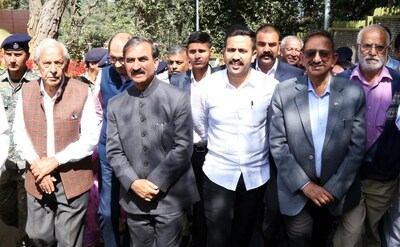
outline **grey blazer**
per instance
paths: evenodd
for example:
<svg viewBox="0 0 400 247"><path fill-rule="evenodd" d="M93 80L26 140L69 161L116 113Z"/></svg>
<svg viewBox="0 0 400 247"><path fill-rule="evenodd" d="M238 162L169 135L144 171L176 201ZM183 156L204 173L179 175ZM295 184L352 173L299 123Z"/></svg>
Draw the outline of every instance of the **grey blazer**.
<svg viewBox="0 0 400 247"><path fill-rule="evenodd" d="M272 101L272 114L270 136L270 148L278 170L277 184L280 209L282 214L292 216L296 215L303 209L308 199L300 189L309 181L319 182L315 170L314 150L311 130L308 98L307 75L285 81L277 85ZM322 165L319 183L335 197L335 201L327 205L332 215L337 216L357 205L361 195L359 178L358 173L365 149L366 135L364 115L365 111L365 97L362 87L344 78L332 77L330 88L330 97L327 130L322 152Z"/></svg>
<svg viewBox="0 0 400 247"><path fill-rule="evenodd" d="M190 102L190 97L188 93L182 91L174 86L167 84L155 78L146 90L142 92L133 87L114 97L109 101L108 110L107 143L106 141L107 156L114 171L121 184L120 197L120 204L128 213L137 214L163 214L175 212L188 207L193 203L199 200L195 179L190 160L193 147L193 131ZM130 187L134 180L143 178L149 180L160 188L160 193L155 200L148 202L142 199L133 192Z"/></svg>
<svg viewBox="0 0 400 247"><path fill-rule="evenodd" d="M276 79L280 82L296 77L301 76L304 74L304 71L298 68L291 65L280 60L279 59L278 63L274 78Z"/></svg>

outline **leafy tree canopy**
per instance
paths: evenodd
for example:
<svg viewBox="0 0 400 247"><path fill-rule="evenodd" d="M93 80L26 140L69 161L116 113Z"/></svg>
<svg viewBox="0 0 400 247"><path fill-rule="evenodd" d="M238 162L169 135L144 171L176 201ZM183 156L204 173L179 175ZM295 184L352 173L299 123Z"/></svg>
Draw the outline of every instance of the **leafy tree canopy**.
<svg viewBox="0 0 400 247"><path fill-rule="evenodd" d="M74 56L80 57L80 51L85 51L90 47L102 46L115 32L128 31L136 35L141 35L152 38L159 44L162 50L166 51L169 46L184 43L189 34L195 30L195 0L171 0L167 1L151 0L70 0L66 9L63 14L58 37L68 45ZM266 23L275 25L280 31L283 36L323 27L324 8L325 0L255 0L251 1L245 0L199 0L200 29L209 33L213 39L213 45L219 52L222 48L225 30L234 24L244 24L255 30L259 26ZM360 20L371 14L376 7L400 6L400 0L367 0L363 1L349 0L331 0L331 21ZM17 9L27 9L31 0L0 0L0 6L4 8ZM63 1L61 0L42 0L42 3L49 1Z"/></svg>

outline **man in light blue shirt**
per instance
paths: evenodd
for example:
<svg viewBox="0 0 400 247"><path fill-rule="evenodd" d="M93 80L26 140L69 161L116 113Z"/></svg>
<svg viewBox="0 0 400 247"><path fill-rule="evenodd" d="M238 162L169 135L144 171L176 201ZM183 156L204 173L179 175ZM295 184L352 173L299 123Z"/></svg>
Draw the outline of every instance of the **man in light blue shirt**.
<svg viewBox="0 0 400 247"><path fill-rule="evenodd" d="M307 71L306 75L284 81L277 86L271 103L272 113L270 129L270 147L278 172L277 180L279 205L283 218L286 241L285 246L305 247L314 246L326 246L328 241L331 241L333 227L336 217L353 208L357 205L360 199L360 183L358 174L365 148L365 96L361 87L346 79L333 77L330 72L330 68L337 61L332 35L323 30L315 30L305 36L302 57L303 64ZM352 232L345 232L339 238L345 239ZM351 223L341 220L339 224L345 225Z"/></svg>

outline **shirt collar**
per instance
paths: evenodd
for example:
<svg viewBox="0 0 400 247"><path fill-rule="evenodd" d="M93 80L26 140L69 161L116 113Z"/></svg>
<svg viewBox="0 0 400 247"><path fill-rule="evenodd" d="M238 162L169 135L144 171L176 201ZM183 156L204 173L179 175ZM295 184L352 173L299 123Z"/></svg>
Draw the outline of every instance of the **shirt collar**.
<svg viewBox="0 0 400 247"><path fill-rule="evenodd" d="M276 58L273 66L267 73L264 74L271 75L275 75L277 68L279 60L279 59ZM259 60L257 57L256 64L256 68L254 68L258 71L262 72L262 71L259 66Z"/></svg>
<svg viewBox="0 0 400 247"><path fill-rule="evenodd" d="M254 79L255 73L262 73L265 75L264 73L260 71L256 71L255 69L251 68L250 67L249 72L250 74L247 80L243 82L239 88L236 89L247 87L255 87L255 83L257 79ZM223 74L223 78L225 82L225 86L230 88L235 87L231 84L230 84L228 76L228 71L226 68L225 71Z"/></svg>
<svg viewBox="0 0 400 247"><path fill-rule="evenodd" d="M326 89L325 90L324 94L323 94L320 96L317 95L315 91L312 83L309 77L308 80L308 92L312 92L316 97L322 98L330 94L330 88L331 80L332 76L329 76L329 78Z"/></svg>
<svg viewBox="0 0 400 247"><path fill-rule="evenodd" d="M160 82L156 77L155 75L152 81L147 88L143 91L138 90L135 86L133 87L132 88L133 92L133 96L139 97L142 98L148 97L150 95L155 91L158 86Z"/></svg>
<svg viewBox="0 0 400 247"><path fill-rule="evenodd" d="M196 84L200 82L201 81L196 81L194 77L193 70L192 70L190 74L191 81L192 83L196 83ZM208 66L207 73L206 72L206 76L207 78L210 74L211 76L211 68L212 67Z"/></svg>
<svg viewBox="0 0 400 247"><path fill-rule="evenodd" d="M350 76L350 80L352 80L355 78L359 78L357 79L363 83L368 84L369 84L365 79L361 72L359 63L353 70ZM378 83L385 81L384 78L389 79L391 82L393 79L391 75L390 75L389 71L385 65L382 69L380 74L377 80L377 84Z"/></svg>
<svg viewBox="0 0 400 247"><path fill-rule="evenodd" d="M65 76L64 76L60 85L54 97L50 98L53 99L55 99L59 97L61 95L63 86L65 82ZM50 97L47 93L44 88L43 77L40 81L40 87L41 95L48 95L46 96Z"/></svg>

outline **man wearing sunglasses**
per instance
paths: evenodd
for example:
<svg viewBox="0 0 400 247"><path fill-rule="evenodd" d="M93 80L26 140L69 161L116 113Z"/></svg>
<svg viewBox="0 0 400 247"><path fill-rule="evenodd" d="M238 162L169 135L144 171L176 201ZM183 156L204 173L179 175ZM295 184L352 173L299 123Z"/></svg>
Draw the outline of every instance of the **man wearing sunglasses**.
<svg viewBox="0 0 400 247"><path fill-rule="evenodd" d="M365 119L367 124L367 141L366 152L360 169L361 183L361 201L358 207L344 216L353 222L350 226L360 233L356 235L346 243L338 243L338 246L381 246L381 242L378 229L383 216L390 206L397 182L400 169L400 133L395 124L396 115L400 100L400 75L395 71L385 66L390 40L389 35L384 28L379 25L371 25L362 29L357 36L359 64L354 68L346 71L338 75L350 79L363 87L366 97L367 107ZM338 232L340 235L343 229L339 227Z"/></svg>
<svg viewBox="0 0 400 247"><path fill-rule="evenodd" d="M279 205L283 218L287 239L287 246L326 246L331 237L334 219L358 204L360 196L360 189L359 180L357 176L365 148L365 96L360 86L346 79L333 77L329 71L337 59L331 34L323 30L317 30L309 33L305 36L302 57L303 64L307 71L306 75L284 81L277 85L272 101L272 115L270 131L270 148L278 170L277 180Z"/></svg>

